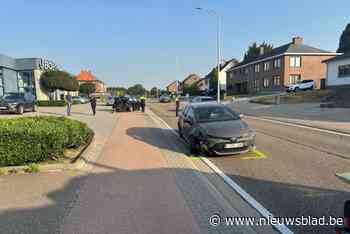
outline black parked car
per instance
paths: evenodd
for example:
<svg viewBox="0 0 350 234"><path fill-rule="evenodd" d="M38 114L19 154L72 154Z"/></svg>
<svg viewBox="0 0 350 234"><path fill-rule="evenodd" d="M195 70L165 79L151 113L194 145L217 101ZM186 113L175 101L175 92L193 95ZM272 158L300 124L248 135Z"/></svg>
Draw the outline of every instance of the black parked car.
<svg viewBox="0 0 350 234"><path fill-rule="evenodd" d="M36 103L34 95L33 95L29 93L8 93L1 97L0 98L0 111L3 112L8 112L13 113L22 114L26 111L31 111L35 112L36 110Z"/></svg>
<svg viewBox="0 0 350 234"><path fill-rule="evenodd" d="M180 136L184 138L189 143L191 152L196 153L203 151L211 155L230 155L248 152L255 149L255 131L250 128L245 122L241 120L241 116L224 105L212 102L205 103L192 103L186 106L184 110L180 115L178 121L178 127Z"/></svg>

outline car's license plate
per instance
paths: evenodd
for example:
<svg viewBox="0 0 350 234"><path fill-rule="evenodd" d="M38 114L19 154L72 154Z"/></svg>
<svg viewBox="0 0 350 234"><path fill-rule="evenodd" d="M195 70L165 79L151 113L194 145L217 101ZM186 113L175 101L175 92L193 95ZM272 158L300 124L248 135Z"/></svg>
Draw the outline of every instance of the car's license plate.
<svg viewBox="0 0 350 234"><path fill-rule="evenodd" d="M225 148L240 148L244 147L244 143L234 143L230 144L225 144Z"/></svg>

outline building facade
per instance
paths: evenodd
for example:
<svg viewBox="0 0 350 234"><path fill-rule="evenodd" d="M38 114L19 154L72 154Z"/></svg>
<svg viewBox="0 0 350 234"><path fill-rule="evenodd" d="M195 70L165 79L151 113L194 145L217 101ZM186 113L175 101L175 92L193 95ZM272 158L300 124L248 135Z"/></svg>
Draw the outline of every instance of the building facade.
<svg viewBox="0 0 350 234"><path fill-rule="evenodd" d="M196 84L199 91L204 92L205 92L209 91L210 87L210 77L206 76L208 77L200 78L202 79L198 80Z"/></svg>
<svg viewBox="0 0 350 234"><path fill-rule="evenodd" d="M166 87L167 92L172 93L177 93L178 91L178 89L179 81L175 81L171 83Z"/></svg>
<svg viewBox="0 0 350 234"><path fill-rule="evenodd" d="M326 65L323 61L334 57L339 54L304 45L303 38L299 37L294 37L292 42L273 49L272 52L266 54L261 49L260 56L240 63L228 70L227 75L227 94L248 93L254 93L262 91L279 91L284 90L285 87L296 83L302 80L313 80L317 83L315 88L319 89L326 79Z"/></svg>
<svg viewBox="0 0 350 234"><path fill-rule="evenodd" d="M191 74L189 75L180 83L178 87L178 91L179 93L183 93L184 87L189 87L197 82L201 79L197 74Z"/></svg>
<svg viewBox="0 0 350 234"><path fill-rule="evenodd" d="M101 81L96 78L91 72L92 71L85 70L81 70L81 71L76 77L76 79L79 83L79 85L85 83L92 83L94 84L96 89L96 93L105 93L106 91L106 85Z"/></svg>
<svg viewBox="0 0 350 234"><path fill-rule="evenodd" d="M350 53L340 55L331 59L323 61L327 64L327 87L334 88L341 88L346 87L350 88Z"/></svg>
<svg viewBox="0 0 350 234"><path fill-rule="evenodd" d="M220 89L226 91L227 89L227 71L233 67L237 64L238 64L238 60L234 59L230 59L232 60L226 61L220 66L219 81L220 79Z"/></svg>
<svg viewBox="0 0 350 234"><path fill-rule="evenodd" d="M30 92L35 96L37 100L49 100L49 95L41 86L40 78L42 73L48 70L55 69L58 67L51 61L40 58L12 58L8 56L4 55L0 55L0 97L7 93L16 92Z"/></svg>

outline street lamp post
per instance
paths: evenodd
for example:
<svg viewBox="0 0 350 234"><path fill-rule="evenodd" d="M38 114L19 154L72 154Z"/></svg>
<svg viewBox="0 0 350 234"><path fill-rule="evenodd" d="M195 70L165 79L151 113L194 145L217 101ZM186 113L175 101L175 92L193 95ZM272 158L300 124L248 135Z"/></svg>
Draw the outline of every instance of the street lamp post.
<svg viewBox="0 0 350 234"><path fill-rule="evenodd" d="M213 16L217 17L217 102L220 103L220 93L221 89L220 84L220 67L221 51L221 47L220 42L221 38L221 21L222 21L221 17L216 11L212 10L208 10L201 8L195 8L198 10L205 10L208 14L215 15Z"/></svg>

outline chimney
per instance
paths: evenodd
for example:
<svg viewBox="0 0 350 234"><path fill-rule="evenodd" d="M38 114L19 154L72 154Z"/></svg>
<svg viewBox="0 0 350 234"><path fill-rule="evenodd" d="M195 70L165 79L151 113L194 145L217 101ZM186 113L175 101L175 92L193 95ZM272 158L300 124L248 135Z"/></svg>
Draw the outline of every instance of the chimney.
<svg viewBox="0 0 350 234"><path fill-rule="evenodd" d="M259 47L260 51L260 56L264 55L264 47L262 46Z"/></svg>
<svg viewBox="0 0 350 234"><path fill-rule="evenodd" d="M293 37L292 42L293 44L298 45L302 45L303 43L303 38L298 36L297 37Z"/></svg>

